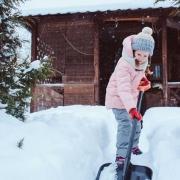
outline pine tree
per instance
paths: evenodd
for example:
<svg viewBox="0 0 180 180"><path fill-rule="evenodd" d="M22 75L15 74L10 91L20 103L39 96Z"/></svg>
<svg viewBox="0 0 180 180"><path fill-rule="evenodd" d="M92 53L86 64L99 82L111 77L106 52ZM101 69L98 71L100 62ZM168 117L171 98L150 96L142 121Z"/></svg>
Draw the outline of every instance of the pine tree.
<svg viewBox="0 0 180 180"><path fill-rule="evenodd" d="M180 0L168 0L170 1L175 5L176 5L180 6ZM166 0L155 0L155 3L157 3L161 1L168 1Z"/></svg>
<svg viewBox="0 0 180 180"><path fill-rule="evenodd" d="M22 120L26 119L25 118L24 114L30 102L29 100L31 97L31 88L39 81L47 78L52 72L50 68L51 64L50 58L45 58L32 62L32 63L27 60L18 59L17 48L21 48L21 42L19 38L15 32L15 27L20 25L18 24L23 21L17 8L20 2L21 3L25 1L21 0L0 0L0 103L6 104L6 112Z"/></svg>

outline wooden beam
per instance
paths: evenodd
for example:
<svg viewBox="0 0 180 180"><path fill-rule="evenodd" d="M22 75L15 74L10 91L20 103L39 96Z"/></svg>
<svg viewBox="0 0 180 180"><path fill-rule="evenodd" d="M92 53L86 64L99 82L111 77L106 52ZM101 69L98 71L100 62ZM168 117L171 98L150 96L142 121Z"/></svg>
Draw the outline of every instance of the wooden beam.
<svg viewBox="0 0 180 180"><path fill-rule="evenodd" d="M155 23L160 19L157 17L151 17L147 16L145 17L131 17L127 18L123 17L112 17L104 19L104 21L116 21L114 22L123 21L133 21L146 22L150 22Z"/></svg>
<svg viewBox="0 0 180 180"><path fill-rule="evenodd" d="M37 22L32 28L32 41L31 48L32 50L31 55L32 55L31 59L34 60L36 59L37 55L37 41L38 33L38 29L37 25L38 27Z"/></svg>
<svg viewBox="0 0 180 180"><path fill-rule="evenodd" d="M163 18L162 21L162 55L163 71L163 91L164 105L167 106L168 104L168 80L167 69L168 71L167 66L167 31L166 18Z"/></svg>
<svg viewBox="0 0 180 180"><path fill-rule="evenodd" d="M167 26L174 29L180 30L180 23L175 21L172 19L168 18L167 21Z"/></svg>
<svg viewBox="0 0 180 180"><path fill-rule="evenodd" d="M168 82L168 87L171 88L180 88L180 82Z"/></svg>
<svg viewBox="0 0 180 180"><path fill-rule="evenodd" d="M94 100L95 104L99 104L99 28L98 24L95 24L94 37L94 72L95 70L94 74L95 72L94 81Z"/></svg>
<svg viewBox="0 0 180 180"><path fill-rule="evenodd" d="M35 97L36 99L35 92L35 87L33 87L31 88L32 96L30 106L30 111L31 113L36 111L36 101Z"/></svg>
<svg viewBox="0 0 180 180"><path fill-rule="evenodd" d="M38 34L37 27L37 23L34 23L34 26L32 26L32 32L31 30L32 34L32 38L31 49L32 50L31 55L31 61L32 61L36 60L37 54L37 32ZM30 111L31 112L35 112L36 110L36 100L34 99L35 97L35 87L32 87L31 92L32 90L32 96L33 96L31 100Z"/></svg>

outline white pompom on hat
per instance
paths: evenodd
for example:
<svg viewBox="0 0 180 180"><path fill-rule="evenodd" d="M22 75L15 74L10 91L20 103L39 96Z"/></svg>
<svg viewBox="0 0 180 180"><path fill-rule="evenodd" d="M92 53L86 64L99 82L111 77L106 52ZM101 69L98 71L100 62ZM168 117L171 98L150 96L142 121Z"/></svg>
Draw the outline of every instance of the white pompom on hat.
<svg viewBox="0 0 180 180"><path fill-rule="evenodd" d="M134 50L138 50L145 51L150 53L150 56L154 55L153 54L155 44L154 40L152 36L153 30L149 27L145 27L141 30L143 31L139 33L133 38L132 43L132 49Z"/></svg>

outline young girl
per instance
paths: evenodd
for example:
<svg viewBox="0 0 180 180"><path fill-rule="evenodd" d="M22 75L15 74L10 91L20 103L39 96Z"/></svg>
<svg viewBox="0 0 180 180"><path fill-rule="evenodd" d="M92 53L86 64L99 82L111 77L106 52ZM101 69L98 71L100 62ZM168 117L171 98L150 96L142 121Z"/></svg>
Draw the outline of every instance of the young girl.
<svg viewBox="0 0 180 180"><path fill-rule="evenodd" d="M106 107L112 109L118 124L117 137L117 141L116 148L117 146L116 159L116 163L119 165L123 165L127 152L129 140L130 133L132 125L132 121L134 118L138 120L136 131L133 144L132 153L137 155L142 153L138 146L139 138L141 130L141 123L142 117L140 113L136 108L139 91L144 91L148 90L151 86L149 81L145 76L145 71L147 67L148 63L148 58L153 55L154 45L154 40L152 36L152 29L148 27L144 27L139 34L129 36L124 39L123 44L122 56L118 62L116 66L114 71L111 76L106 90L106 98L105 103Z"/></svg>

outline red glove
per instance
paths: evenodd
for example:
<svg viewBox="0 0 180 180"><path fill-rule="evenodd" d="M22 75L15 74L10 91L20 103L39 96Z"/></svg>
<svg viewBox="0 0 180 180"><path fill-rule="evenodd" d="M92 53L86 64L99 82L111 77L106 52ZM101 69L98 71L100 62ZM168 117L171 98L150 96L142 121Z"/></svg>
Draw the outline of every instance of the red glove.
<svg viewBox="0 0 180 180"><path fill-rule="evenodd" d="M150 89L151 88L151 84L149 80L145 77L144 76L141 80L139 85L138 88L139 91L143 91L144 92Z"/></svg>
<svg viewBox="0 0 180 180"><path fill-rule="evenodd" d="M132 108L129 112L130 115L132 119L137 119L139 121L143 120L142 119L142 115L138 112L136 108Z"/></svg>

